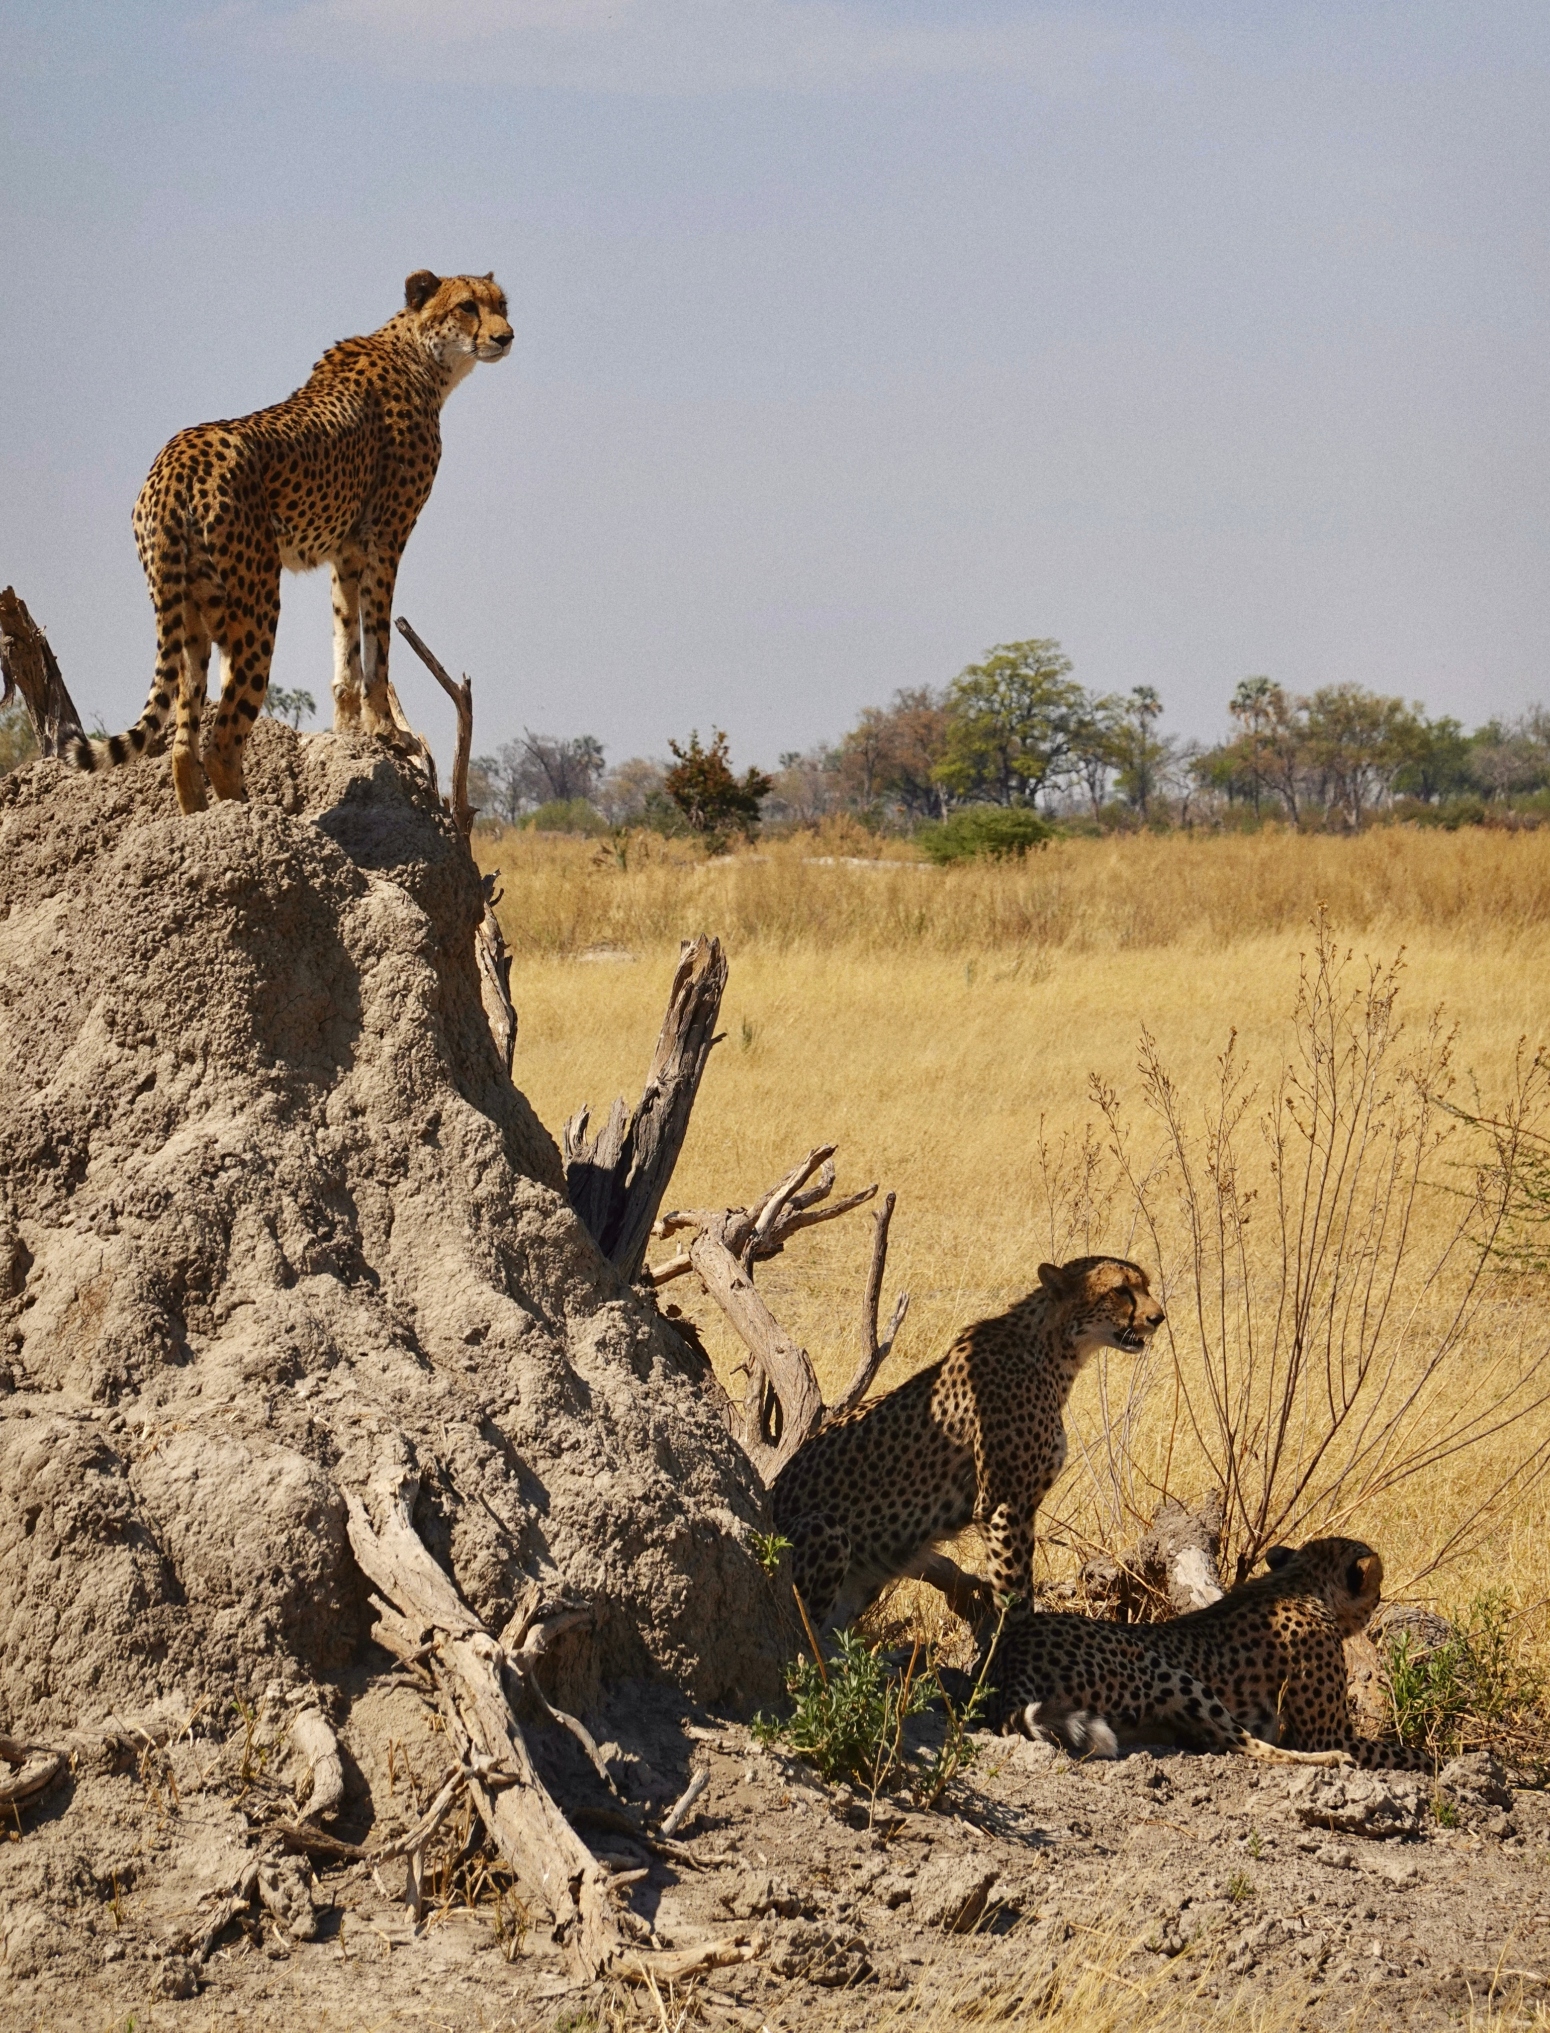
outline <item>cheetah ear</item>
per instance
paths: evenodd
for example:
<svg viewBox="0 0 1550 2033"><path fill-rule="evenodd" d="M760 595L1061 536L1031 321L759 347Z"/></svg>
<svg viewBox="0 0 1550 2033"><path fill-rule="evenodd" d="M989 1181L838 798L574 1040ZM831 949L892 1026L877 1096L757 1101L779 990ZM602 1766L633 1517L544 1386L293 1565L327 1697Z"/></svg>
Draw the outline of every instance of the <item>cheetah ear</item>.
<svg viewBox="0 0 1550 2033"><path fill-rule="evenodd" d="M1060 1299L1070 1296L1073 1289L1073 1281L1068 1279L1062 1267L1047 1263L1038 1266L1038 1276L1040 1284L1051 1296Z"/></svg>
<svg viewBox="0 0 1550 2033"><path fill-rule="evenodd" d="M491 283L495 281L493 270L486 273L482 279Z"/></svg>
<svg viewBox="0 0 1550 2033"><path fill-rule="evenodd" d="M1374 1551L1353 1562L1353 1570L1360 1578L1360 1587L1352 1593L1365 1597L1369 1593L1375 1596L1381 1591L1383 1572L1381 1557Z"/></svg>
<svg viewBox="0 0 1550 2033"><path fill-rule="evenodd" d="M409 275L405 284L406 307L416 311L422 308L440 286L440 278L430 271L421 269Z"/></svg>
<svg viewBox="0 0 1550 2033"><path fill-rule="evenodd" d="M1295 1556L1297 1549L1283 1545L1278 1545L1267 1549L1264 1555L1265 1564L1271 1572L1278 1572L1288 1564Z"/></svg>

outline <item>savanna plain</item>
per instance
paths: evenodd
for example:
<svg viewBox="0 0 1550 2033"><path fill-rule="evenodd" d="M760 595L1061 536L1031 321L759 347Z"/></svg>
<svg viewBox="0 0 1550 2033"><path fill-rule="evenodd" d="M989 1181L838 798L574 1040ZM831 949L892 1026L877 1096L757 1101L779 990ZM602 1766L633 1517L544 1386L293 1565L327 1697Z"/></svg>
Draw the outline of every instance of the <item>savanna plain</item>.
<svg viewBox="0 0 1550 2033"><path fill-rule="evenodd" d="M1070 1578L1092 1554L1131 1546L1164 1492L1190 1502L1226 1490L1226 1562L1330 1530L1369 1540L1384 1555L1386 1595L1461 1616L1488 1600L1499 1641L1530 1680L1550 1663L1546 1544L1550 1401L1542 1191L1550 1106L1540 1059L1550 938L1550 833L1386 827L1350 839L1283 832L1062 840L1019 861L933 869L898 844L844 826L707 859L653 835L600 844L521 831L477 836L481 863L499 875L520 1027L514 1076L554 1132L578 1108L638 1094L681 937L719 935L731 963L720 1028L669 1199L682 1206L744 1204L817 1144L836 1144L839 1191L874 1181L898 1195L883 1312L907 1289L911 1309L878 1389L942 1355L957 1329L1026 1293L1041 1261L1103 1250L1139 1260L1166 1302L1169 1323L1141 1364L1115 1353L1089 1369L1072 1400L1070 1464L1041 1516L1040 1579ZM802 1235L757 1277L777 1316L807 1347L829 1392L853 1367L871 1227L864 1211ZM1238 2004L1124 1978L1092 1933L1065 1986L1010 2016L1066 2025L1307 2024L1295 1985ZM743 1354L691 1276L663 1291L695 1321L724 1379ZM1457 2012L1462 2024L1544 2024L1544 2007L1488 1985ZM906 1584L879 1624L952 1644L935 1596ZM1403 2008L1350 1994L1343 2024L1403 2023ZM899 2022L923 2023L924 1998L897 2007ZM808 2009L844 2021L840 1998ZM962 2000L928 2007L953 2024Z"/></svg>

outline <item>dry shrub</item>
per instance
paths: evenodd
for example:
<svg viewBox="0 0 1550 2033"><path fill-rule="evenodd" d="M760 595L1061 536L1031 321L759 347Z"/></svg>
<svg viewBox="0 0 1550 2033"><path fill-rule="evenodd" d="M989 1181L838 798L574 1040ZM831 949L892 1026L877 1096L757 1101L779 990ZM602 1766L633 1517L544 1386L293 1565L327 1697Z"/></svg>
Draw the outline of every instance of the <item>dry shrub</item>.
<svg viewBox="0 0 1550 2033"><path fill-rule="evenodd" d="M1098 1380L1099 1417L1081 1441L1082 1479L1065 1494L1065 1529L1079 1541L1117 1551L1164 1497L1222 1493L1227 1554L1241 1580L1270 1545L1336 1531L1360 1536L1403 1483L1465 1467L1476 1487L1412 1581L1468 1545L1550 1457L1541 1411L1550 1403L1550 1327L1505 1264L1525 1160L1541 1147L1533 1129L1549 1099L1543 1059L1520 1050L1510 1090L1489 1122L1450 1106L1456 1033L1438 1011L1411 1038L1400 1015L1401 963L1357 965L1320 913L1298 978L1289 1057L1261 1079L1229 1033L1205 1096L1189 1096L1173 1079L1149 1030L1141 1030L1139 1095L1126 1104L1107 1081L1092 1082L1093 1122L1042 1160L1054 1227L1093 1246L1104 1235L1159 1267L1171 1376L1145 1365Z"/></svg>

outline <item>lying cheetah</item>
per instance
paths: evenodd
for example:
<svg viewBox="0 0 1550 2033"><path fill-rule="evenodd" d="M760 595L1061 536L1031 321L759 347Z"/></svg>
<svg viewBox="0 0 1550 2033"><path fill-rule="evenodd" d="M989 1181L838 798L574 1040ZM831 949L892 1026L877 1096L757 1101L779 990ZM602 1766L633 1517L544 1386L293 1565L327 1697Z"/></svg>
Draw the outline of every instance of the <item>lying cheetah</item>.
<svg viewBox="0 0 1550 2033"><path fill-rule="evenodd" d="M269 410L182 431L159 453L136 504L133 529L157 618L157 673L141 720L122 737L72 743L69 760L87 771L158 751L177 695L172 777L183 813L206 808L205 780L219 799L244 796L241 747L264 702L279 613L281 568L304 572L328 561L333 575L335 726L395 736L386 678L392 600L400 555L432 487L440 455L440 407L477 361L505 359L513 342L505 298L492 276L446 278L420 270L407 278L405 307L376 332L333 345L302 388ZM225 671L220 703L201 757L200 729L212 643L221 651Z"/></svg>
<svg viewBox="0 0 1550 2033"><path fill-rule="evenodd" d="M1347 1758L1370 1768L1425 1768L1427 1759L1406 1747L1361 1739L1353 1729L1342 1638L1361 1630L1379 1601L1383 1567L1379 1555L1360 1541L1325 1537L1297 1549L1275 1548L1266 1556L1270 1569L1203 1609L1161 1623L1122 1625L1075 1616L1014 1612L1004 1626L989 1672L1010 1712L1005 1726L1054 1735L1074 1752L1106 1759L1118 1755L1118 1735L1135 1736L1145 1724L1163 1724L1196 1747L1234 1751L1259 1759L1335 1764Z"/></svg>
<svg viewBox="0 0 1550 2033"><path fill-rule="evenodd" d="M888 1581L905 1573L930 1542L974 1522L983 1525L989 1544L992 1583L999 1601L1030 1595L1034 1513L1064 1464L1067 1449L1061 1414L1077 1374L1089 1356L1106 1346L1138 1354L1165 1318L1139 1266L1111 1257L1083 1257L1062 1266L1040 1265L1038 1288L1005 1313L966 1328L947 1355L887 1395L822 1429L803 1445L777 1478L772 1491L775 1526L793 1545L793 1581L813 1622L831 1631L860 1615Z"/></svg>

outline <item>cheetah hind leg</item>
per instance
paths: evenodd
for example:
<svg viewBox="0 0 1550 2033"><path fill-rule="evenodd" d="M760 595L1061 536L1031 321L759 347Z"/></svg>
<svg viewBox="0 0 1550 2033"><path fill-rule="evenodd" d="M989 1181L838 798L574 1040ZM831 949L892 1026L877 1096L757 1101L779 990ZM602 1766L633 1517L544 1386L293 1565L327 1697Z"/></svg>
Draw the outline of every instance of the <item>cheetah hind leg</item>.
<svg viewBox="0 0 1550 2033"><path fill-rule="evenodd" d="M1054 1699L1026 1703L1017 1719L1029 1737L1054 1738L1075 1757L1102 1760L1116 1759L1119 1754L1118 1740L1112 1726L1097 1712Z"/></svg>
<svg viewBox="0 0 1550 2033"><path fill-rule="evenodd" d="M1146 1702L1146 1716L1178 1725L1181 1731L1215 1749L1235 1753L1263 1762L1339 1766L1352 1762L1342 1750L1302 1752L1269 1743L1247 1731L1208 1688L1183 1669L1164 1669Z"/></svg>

